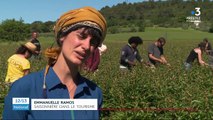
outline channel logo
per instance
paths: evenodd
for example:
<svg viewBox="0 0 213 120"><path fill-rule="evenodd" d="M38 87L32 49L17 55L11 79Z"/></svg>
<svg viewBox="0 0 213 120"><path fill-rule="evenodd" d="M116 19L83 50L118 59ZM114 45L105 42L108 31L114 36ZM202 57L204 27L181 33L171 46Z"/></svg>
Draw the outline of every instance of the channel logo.
<svg viewBox="0 0 213 120"><path fill-rule="evenodd" d="M201 15L200 7L196 7L195 10L194 12L194 10L192 11L191 12L192 15L199 16Z"/></svg>
<svg viewBox="0 0 213 120"><path fill-rule="evenodd" d="M29 98L12 98L12 106L13 108L11 109L16 110L29 110Z"/></svg>
<svg viewBox="0 0 213 120"><path fill-rule="evenodd" d="M200 7L196 7L194 8L196 9L191 11L191 16L187 16L186 18L186 22L191 22L195 24L196 28L199 28L199 24L201 23L201 19L200 14L201 16L201 11Z"/></svg>

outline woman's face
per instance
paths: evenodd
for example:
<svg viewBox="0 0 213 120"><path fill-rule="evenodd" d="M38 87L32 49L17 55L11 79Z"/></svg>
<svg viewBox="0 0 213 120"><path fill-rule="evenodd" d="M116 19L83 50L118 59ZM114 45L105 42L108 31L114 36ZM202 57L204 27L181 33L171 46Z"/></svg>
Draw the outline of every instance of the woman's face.
<svg viewBox="0 0 213 120"><path fill-rule="evenodd" d="M94 51L95 47L94 43L98 42L97 41L97 39L91 38L93 37L85 32L84 28L82 28L75 31L70 32L67 36L63 37L60 39L62 43L62 54L66 60L67 60L72 63L76 65L80 65L87 59L90 54L90 53Z"/></svg>
<svg viewBox="0 0 213 120"><path fill-rule="evenodd" d="M27 59L31 57L32 55L32 53L28 51L26 51L25 54L25 58Z"/></svg>

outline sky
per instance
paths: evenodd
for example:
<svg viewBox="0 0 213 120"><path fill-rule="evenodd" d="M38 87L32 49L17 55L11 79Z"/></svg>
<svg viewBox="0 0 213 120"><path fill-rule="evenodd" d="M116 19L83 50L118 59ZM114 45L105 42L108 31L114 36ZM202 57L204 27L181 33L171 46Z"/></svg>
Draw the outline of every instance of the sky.
<svg viewBox="0 0 213 120"><path fill-rule="evenodd" d="M85 6L90 6L95 8L99 10L104 7L107 6L111 7L114 5L118 5L116 4L125 2L130 3L136 3L146 1L144 0L0 0L0 22L5 21L3 20L11 19L20 20L20 19L24 20L24 23L31 23L35 21L40 21L44 22L49 21L56 21L63 13L68 11L74 9Z"/></svg>

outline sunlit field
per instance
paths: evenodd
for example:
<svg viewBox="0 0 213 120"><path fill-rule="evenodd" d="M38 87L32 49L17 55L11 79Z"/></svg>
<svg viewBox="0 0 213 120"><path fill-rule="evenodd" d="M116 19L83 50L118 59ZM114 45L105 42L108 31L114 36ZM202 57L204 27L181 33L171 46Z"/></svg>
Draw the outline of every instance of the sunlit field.
<svg viewBox="0 0 213 120"><path fill-rule="evenodd" d="M170 29L159 29L147 28L146 32L136 33L129 33L111 34L107 35L106 41L104 43L108 46L108 51L102 55L101 62L99 66L99 71L93 74L87 73L89 74L82 73L100 86L103 92L104 97L103 108L101 116L102 119L213 119L213 73L209 67L201 67L195 62L191 70L187 72L183 70L183 63L191 50L206 37L208 38L213 45L213 34L192 30ZM142 37L144 41L143 45L138 46L141 55L146 62L148 60L147 53L147 46L158 38L162 36L166 37L167 42L164 48L166 57L171 65L172 66L159 66L157 69L153 70L143 65L138 64L130 73L122 73L119 69L120 49L127 43L128 38L137 35ZM3 106L3 99L8 90L4 83L7 67L7 58L13 54L20 43L0 43L0 70L1 68L0 77L0 114L2 114ZM32 67L32 72L43 69L46 63L46 59L42 56L42 60L30 59ZM40 35L40 39L43 50L53 44L54 38ZM208 61L208 57L205 53L203 56L205 61Z"/></svg>

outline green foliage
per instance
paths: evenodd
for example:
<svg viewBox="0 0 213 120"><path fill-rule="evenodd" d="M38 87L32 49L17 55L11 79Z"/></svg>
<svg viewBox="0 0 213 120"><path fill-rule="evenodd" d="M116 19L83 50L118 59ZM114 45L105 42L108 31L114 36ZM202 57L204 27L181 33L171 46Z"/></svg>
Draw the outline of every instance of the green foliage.
<svg viewBox="0 0 213 120"><path fill-rule="evenodd" d="M191 11L196 9L194 8L196 7L200 7L202 12L201 17L202 22L212 22L213 20L213 1L206 0L204 1L190 1L176 0L158 1L151 0L142 2L135 3L133 4L124 2L115 6L109 7L107 6L101 9L101 11L107 20L108 24L109 27L114 26L124 26L128 24L136 25L136 24L139 20L143 26L150 27L157 25L161 27L182 27L182 25L184 29L189 29L186 27L194 26L193 22L188 24L190 25L186 25L186 18L187 16L191 16ZM208 31L207 27L210 27L207 25L202 27L200 30Z"/></svg>
<svg viewBox="0 0 213 120"><path fill-rule="evenodd" d="M145 32L145 28L144 24L139 24L138 32Z"/></svg>
<svg viewBox="0 0 213 120"><path fill-rule="evenodd" d="M113 26L113 27L108 28L108 33L115 34L115 33L119 33L120 32L118 27L117 26Z"/></svg>
<svg viewBox="0 0 213 120"><path fill-rule="evenodd" d="M210 31L208 32L213 33L213 27L208 30Z"/></svg>
<svg viewBox="0 0 213 120"><path fill-rule="evenodd" d="M133 25L130 29L130 32L137 32L137 30Z"/></svg>
<svg viewBox="0 0 213 120"><path fill-rule="evenodd" d="M15 19L10 19L3 21L0 25L0 40L11 41L19 41L29 39L30 35L31 37L31 32L35 31L41 33L48 33L53 31L53 27L55 23L55 22L50 21L44 22L44 23L40 21L36 21L31 24L25 24L23 20L16 21Z"/></svg>
<svg viewBox="0 0 213 120"><path fill-rule="evenodd" d="M103 109L112 108L108 110L102 111L102 119L170 119L213 119L213 96L212 92L213 90L212 85L213 87L212 77L213 73L209 67L204 67L197 65L196 60L191 70L187 72L183 70L183 63L191 50L202 40L201 38L208 37L209 39L213 39L213 37L211 33L202 32L188 29L188 30L169 28L146 28L146 32L121 33L117 34L108 34L105 41L108 49L106 53L101 56L101 62L99 66L99 71L94 74L86 74L85 76L98 84L102 90L104 98ZM147 61L147 46L159 37L163 35L166 31L168 37L164 53L171 65L170 67L161 65L157 69L153 70L143 65L138 64L133 68L132 72L122 73L119 68L120 49L126 44L129 37L136 35L141 37L145 40L143 45L137 46L140 52L145 61ZM4 81L7 69L7 59L13 54L19 43L14 42L10 43L1 43L0 46L0 89L1 97L4 97L8 91L8 87L4 85ZM43 51L53 43L54 37L51 33L40 34L39 38ZM42 60L30 59L32 68L31 71L34 72L45 68L46 60L42 54ZM0 105L0 119L2 118L3 102ZM205 61L209 60L205 54L203 56Z"/></svg>
<svg viewBox="0 0 213 120"><path fill-rule="evenodd" d="M213 97L211 93L212 89L212 72L210 68L206 67L202 67L195 64L193 65L193 69L187 73L183 70L183 63L190 51L197 43L197 41L171 41L166 44L165 49L165 54L169 60L172 66L170 67L164 66L160 66L154 71L151 69L144 66L137 65L132 72L122 73L119 69L119 65L118 61L120 56L120 49L124 44L120 41L114 41L106 42L109 49L102 57L101 66L100 64L99 71L95 74L88 74L87 76L101 86L104 94L104 108L111 108L111 111L103 111L106 113L101 117L104 119L211 119L212 115L212 97ZM147 45L151 43L150 41L145 41L141 48L139 46L140 52L144 54L142 55L146 61L147 60L146 49Z"/></svg>
<svg viewBox="0 0 213 120"><path fill-rule="evenodd" d="M103 7L100 11L106 19L108 28L108 33L114 33L112 34L123 32L144 32L146 27L153 27L157 26L161 27L172 28L170 27L176 28L191 29L191 28L203 31L207 31L211 33L213 32L213 26L211 25L213 20L213 1L207 0L200 1L192 0L194 1L173 0L169 0L165 1L161 0L156 1L154 0L150 0L148 1L138 2L133 4L125 2L115 5L111 7L107 6ZM35 31L42 33L47 33L52 32L55 21L50 21L44 22L40 21L36 21L30 24L24 24L22 20L18 21L12 20L6 20L0 24L0 39L3 40L17 41L29 38L30 32ZM186 17L191 15L191 11L196 9L194 7L200 7L202 12L201 17L202 22L200 24L200 28L196 28L194 24L186 22ZM11 26L7 25L3 25L8 21ZM15 25L13 26L11 21L15 21ZM130 26L135 26L134 28ZM121 30L124 28L126 30ZM20 22L21 24L17 23ZM6 26L6 30L5 27L3 27Z"/></svg>
<svg viewBox="0 0 213 120"><path fill-rule="evenodd" d="M0 39L12 41L17 41L24 40L29 32L29 26L25 24L24 24L22 20L18 21L17 21L14 19L10 20L7 20L3 21L1 25L0 26Z"/></svg>
<svg viewBox="0 0 213 120"><path fill-rule="evenodd" d="M53 29L54 23L56 22L48 21L44 23L40 21L36 21L32 23L30 27L32 28L30 28L32 33L32 31L34 31L41 32L39 33L44 33L51 32Z"/></svg>
<svg viewBox="0 0 213 120"><path fill-rule="evenodd" d="M163 28L159 27L155 26L157 27L148 27L144 29L146 29L145 32L131 32L133 33L127 32L123 33L111 34L107 34L106 40L109 41L116 41L123 40L123 42L126 42L130 36L139 36L143 38L143 40L152 40L152 41L156 40L161 36L165 37L167 40L167 42L174 41L174 40L181 41L202 41L205 37L209 39L209 40L213 40L213 35L211 33L199 31L198 30L188 29L184 30L181 28ZM128 31L127 29L126 31Z"/></svg>
<svg viewBox="0 0 213 120"><path fill-rule="evenodd" d="M209 32L212 33L213 33L213 22L210 28L209 27Z"/></svg>

